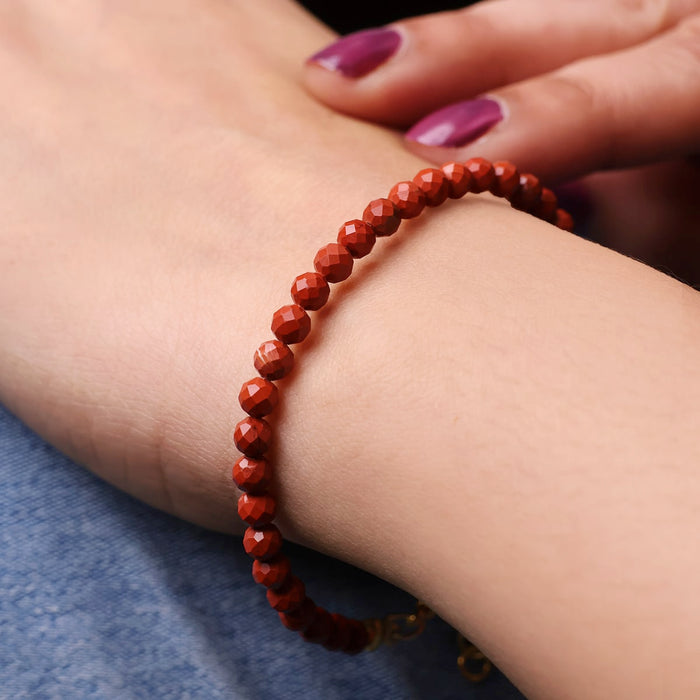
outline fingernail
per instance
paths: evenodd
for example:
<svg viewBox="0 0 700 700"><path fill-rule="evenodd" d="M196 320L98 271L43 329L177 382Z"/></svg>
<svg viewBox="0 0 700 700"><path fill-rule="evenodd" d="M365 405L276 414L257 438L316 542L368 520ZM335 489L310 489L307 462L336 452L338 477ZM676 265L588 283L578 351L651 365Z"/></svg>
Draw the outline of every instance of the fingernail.
<svg viewBox="0 0 700 700"><path fill-rule="evenodd" d="M429 115L415 124L405 135L406 139L430 146L457 147L470 143L487 132L496 124L502 120L504 115L500 105L497 101L489 98L480 98L452 104Z"/></svg>
<svg viewBox="0 0 700 700"><path fill-rule="evenodd" d="M315 54L307 60L311 63L316 63L329 70L336 71L347 77L358 78L368 74L390 58L397 50L401 42L401 35L395 30L388 28L377 28L357 32L344 37Z"/></svg>

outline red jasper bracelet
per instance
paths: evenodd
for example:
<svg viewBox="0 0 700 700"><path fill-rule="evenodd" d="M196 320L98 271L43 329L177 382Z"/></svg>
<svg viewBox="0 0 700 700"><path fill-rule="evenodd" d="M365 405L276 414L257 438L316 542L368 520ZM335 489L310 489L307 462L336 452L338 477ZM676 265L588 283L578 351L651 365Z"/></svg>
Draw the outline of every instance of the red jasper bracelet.
<svg viewBox="0 0 700 700"><path fill-rule="evenodd" d="M488 192L507 199L516 208L532 214L565 230L573 231L572 216L558 207L556 195L531 174L522 174L509 162L491 163L481 158L474 158L464 163L449 162L440 168L422 169L412 180L395 184L387 197L374 200L368 204L361 219L350 220L341 226L336 242L327 244L318 251L314 259L314 272L306 272L295 279L291 288L292 304L281 307L273 314L271 328L276 338L262 343L254 354L254 366L260 375L244 383L239 394L240 405L248 415L235 427L234 440L242 455L233 468L233 481L244 492L238 502L238 514L249 526L243 538L244 549L253 559L253 579L267 588L267 599L287 628L300 632L305 640L321 644L328 649L351 653L375 649L382 643L417 636L431 612L420 604L415 614L362 621L331 613L320 607L307 595L304 584L292 574L289 560L282 552L282 535L273 522L277 509L277 501L269 492L273 476L272 467L264 457L271 443L272 429L264 417L273 412L278 402L278 387L272 382L284 378L293 369L294 357L289 345L302 342L309 334L311 321L307 312L321 309L329 298L329 283L338 283L350 277L355 259L369 255L378 237L393 235L402 220L417 217L426 207L436 207L450 198L457 199L468 193Z"/></svg>

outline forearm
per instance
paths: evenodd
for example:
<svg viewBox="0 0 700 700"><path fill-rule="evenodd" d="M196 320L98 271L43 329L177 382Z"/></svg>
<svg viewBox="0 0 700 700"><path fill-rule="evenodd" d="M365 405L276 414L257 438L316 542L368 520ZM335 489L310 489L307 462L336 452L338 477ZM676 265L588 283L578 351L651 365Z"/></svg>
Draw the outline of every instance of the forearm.
<svg viewBox="0 0 700 700"><path fill-rule="evenodd" d="M699 391L694 366L698 337L696 293L635 263L573 238L485 198L471 198L433 211L386 242L339 288L298 357L277 415L275 467L284 534L365 567L417 593L477 642L527 691L568 696L595 678L605 697L629 694L675 654L688 680L699 612L692 609L691 582L697 580L697 552L679 546L698 530L697 446L690 435ZM314 251L335 236L338 225L425 164L397 148L395 135L337 116L308 100L276 67L298 66L304 55L330 38L326 30L268 3L231 3L202 10L192 23L189 3L167 2L143 12L139 3L120 4L109 20L72 5L51 19L52 32L30 30L42 13L16 19L27 31L0 75L15 99L4 130L9 135L0 288L0 400L57 447L139 499L205 526L233 531L238 523L231 472L238 386L254 374L251 358L257 344L270 337L270 315L285 302L294 275L309 269ZM31 57L61 55L60 85Z"/></svg>
<svg viewBox="0 0 700 700"><path fill-rule="evenodd" d="M273 453L284 534L390 579L424 599L484 649L525 691L534 696L636 697L663 681L666 696L683 697L695 669L699 613L693 591L700 567L692 536L699 528L698 444L693 435L700 392L695 362L700 316L696 292L639 264L550 227L483 196L449 203L380 243L315 320L311 339L296 351L296 370L284 384ZM286 299L286 286L319 246L318 231L332 230L397 174L383 171L361 180L358 168L345 179L360 183L354 191L329 178L327 200L334 205L307 227L311 202L300 202L292 189L275 188L290 219L279 235L266 238L253 229L263 246L246 248L250 235L231 243L228 209L211 217L194 210L190 258L171 252L159 277L164 248L145 244L121 265L115 252L106 273L101 260L66 258L67 271L49 263L31 290L62 289L62 294L44 294L42 304L7 307L6 324L21 312L14 332L4 332L4 400L33 427L112 482L156 506L209 527L232 530L238 525L230 472L237 455L231 439L238 385L253 374L251 359L256 344L269 337L269 314ZM102 247L120 242L106 221ZM48 344L34 330L55 324ZM395 171L409 173L416 164L408 158ZM73 341L64 329L85 329ZM70 276L71 287L54 278Z"/></svg>
<svg viewBox="0 0 700 700"><path fill-rule="evenodd" d="M700 332L698 297L694 291L641 265L493 203L472 200L426 215L421 223L407 227L377 255L378 267L362 270L319 317L314 345L302 353L280 414L276 461L286 530L312 546L351 561L401 585L427 601L486 651L524 690L536 696L599 697L664 694L679 698L690 692L693 654L698 652L697 625L700 615L693 591L700 574L700 558L692 534L700 530L697 425L700 382L693 362ZM686 668L672 680L663 669Z"/></svg>

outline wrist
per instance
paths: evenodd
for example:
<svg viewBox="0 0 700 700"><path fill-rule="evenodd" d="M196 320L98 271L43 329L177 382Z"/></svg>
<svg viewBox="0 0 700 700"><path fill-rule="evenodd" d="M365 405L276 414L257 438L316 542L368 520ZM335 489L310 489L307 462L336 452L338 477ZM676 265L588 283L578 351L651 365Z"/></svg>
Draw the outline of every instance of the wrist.
<svg viewBox="0 0 700 700"><path fill-rule="evenodd" d="M532 669L534 656L546 659L552 648L522 643L536 627L548 630L541 638L567 644L560 630L572 626L581 658L554 654L552 661L563 660L561 677L528 682L563 687L599 657L585 621L598 614L625 621L613 634L622 650L644 631L633 599L622 602L605 581L612 570L630 587L650 585L661 572L659 566L639 566L643 551L638 534L656 538L654 521L671 503L657 498L669 460L679 478L678 497L698 485L687 456L700 457L690 432L676 427L670 415L691 415L700 387L689 381L683 360L698 343L700 329L687 327L688 308L697 318L698 293L644 266L485 199L472 199L406 227L376 260L378 269L356 274L346 299L341 286L327 311L319 315L315 341L303 351L280 413L276 455L283 526L287 535L374 572L420 597L467 635L518 681L519 668ZM680 566L678 580L691 581L697 573ZM552 606L552 597L566 601L564 608ZM649 600L652 610L663 610L658 600ZM653 648L661 649L665 625ZM645 473L643 487L634 474ZM600 551L591 559L591 543Z"/></svg>

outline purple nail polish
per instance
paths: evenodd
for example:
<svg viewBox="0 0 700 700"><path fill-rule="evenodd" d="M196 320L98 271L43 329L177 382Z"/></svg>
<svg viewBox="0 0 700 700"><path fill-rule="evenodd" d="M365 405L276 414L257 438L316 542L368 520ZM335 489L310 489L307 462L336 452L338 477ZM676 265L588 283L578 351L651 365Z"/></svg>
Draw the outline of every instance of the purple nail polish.
<svg viewBox="0 0 700 700"><path fill-rule="evenodd" d="M390 58L397 50L401 42L401 35L395 30L388 28L375 28L361 31L345 36L309 58L308 62L316 63L329 70L336 71L349 78L357 78L366 75Z"/></svg>
<svg viewBox="0 0 700 700"><path fill-rule="evenodd" d="M458 147L468 144L484 134L496 124L502 120L504 115L498 102L489 98L480 98L452 104L429 115L418 122L406 133L405 138L429 146Z"/></svg>

